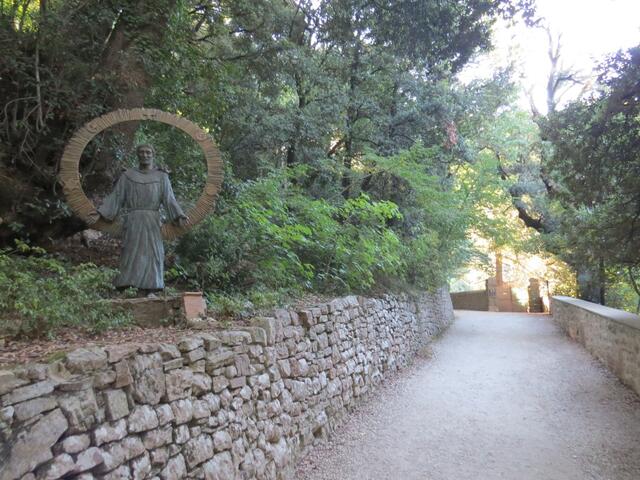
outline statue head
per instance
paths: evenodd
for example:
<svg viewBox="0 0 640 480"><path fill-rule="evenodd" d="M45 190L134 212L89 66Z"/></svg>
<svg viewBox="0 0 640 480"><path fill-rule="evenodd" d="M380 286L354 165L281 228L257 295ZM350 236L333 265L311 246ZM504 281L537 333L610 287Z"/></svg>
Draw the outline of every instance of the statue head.
<svg viewBox="0 0 640 480"><path fill-rule="evenodd" d="M155 150L153 146L149 144L141 144L136 147L136 152L139 162L139 166L144 169L148 169L152 168L155 155Z"/></svg>

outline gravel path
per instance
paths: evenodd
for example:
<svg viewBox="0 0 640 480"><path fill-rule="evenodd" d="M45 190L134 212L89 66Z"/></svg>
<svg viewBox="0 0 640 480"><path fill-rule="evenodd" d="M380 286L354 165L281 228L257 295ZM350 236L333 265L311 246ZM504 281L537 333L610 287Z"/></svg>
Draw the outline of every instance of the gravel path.
<svg viewBox="0 0 640 480"><path fill-rule="evenodd" d="M302 480L467 480L592 480L640 480L640 399L594 360L582 347L565 337L546 315L457 311L457 322L433 346L433 358L419 361L408 371L359 408L337 431L330 442L316 449L300 463L295 479Z"/></svg>

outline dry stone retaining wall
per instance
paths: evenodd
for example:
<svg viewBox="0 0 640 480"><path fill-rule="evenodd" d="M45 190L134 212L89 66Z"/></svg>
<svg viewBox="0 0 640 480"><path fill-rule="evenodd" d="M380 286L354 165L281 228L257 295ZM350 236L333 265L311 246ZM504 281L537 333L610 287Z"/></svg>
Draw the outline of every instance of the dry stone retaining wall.
<svg viewBox="0 0 640 480"><path fill-rule="evenodd" d="M193 332L175 344L118 345L80 349L67 354L65 359L50 365L33 364L14 371L0 371L0 480L77 478L82 479L160 479L201 478L212 480L289 478L296 458L329 433L347 412L361 398L413 358L417 350L452 321L453 313L448 292L443 290L414 302L404 297L387 296L381 299L345 297L317 306L293 310L276 310L273 317L254 319L254 326L240 330L205 333Z"/></svg>
<svg viewBox="0 0 640 480"><path fill-rule="evenodd" d="M582 344L593 355L604 364L624 383L629 386L640 395L640 316L589 302L568 297L557 296L552 298L551 309L554 321L572 338Z"/></svg>

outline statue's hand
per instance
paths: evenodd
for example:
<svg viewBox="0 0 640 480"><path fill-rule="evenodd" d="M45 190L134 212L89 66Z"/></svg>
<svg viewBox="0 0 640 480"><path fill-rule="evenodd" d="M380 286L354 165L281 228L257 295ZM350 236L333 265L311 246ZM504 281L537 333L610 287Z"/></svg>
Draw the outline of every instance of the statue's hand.
<svg viewBox="0 0 640 480"><path fill-rule="evenodd" d="M98 222L99 219L100 221L101 216L97 211L93 211L95 212L90 213L86 221L87 225L91 226Z"/></svg>
<svg viewBox="0 0 640 480"><path fill-rule="evenodd" d="M178 218L176 222L179 227L184 228L188 225L188 220L189 220L187 216L182 216Z"/></svg>

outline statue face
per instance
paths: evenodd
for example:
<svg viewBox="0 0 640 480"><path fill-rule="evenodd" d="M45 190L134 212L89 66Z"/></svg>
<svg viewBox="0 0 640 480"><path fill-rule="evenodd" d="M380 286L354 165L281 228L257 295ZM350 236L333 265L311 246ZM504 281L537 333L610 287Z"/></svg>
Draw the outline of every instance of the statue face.
<svg viewBox="0 0 640 480"><path fill-rule="evenodd" d="M140 167L148 167L153 164L154 154L152 148L145 146L143 146L137 149L137 154L139 161Z"/></svg>

